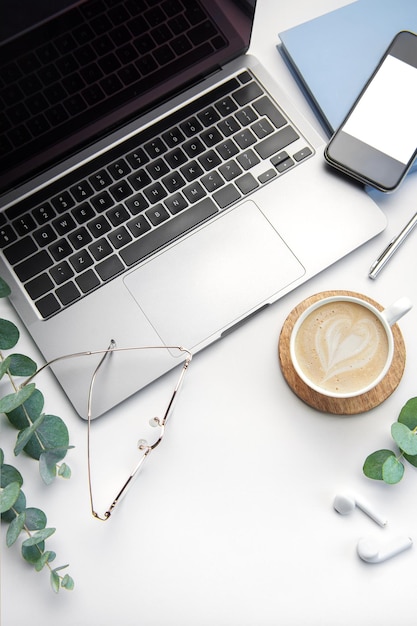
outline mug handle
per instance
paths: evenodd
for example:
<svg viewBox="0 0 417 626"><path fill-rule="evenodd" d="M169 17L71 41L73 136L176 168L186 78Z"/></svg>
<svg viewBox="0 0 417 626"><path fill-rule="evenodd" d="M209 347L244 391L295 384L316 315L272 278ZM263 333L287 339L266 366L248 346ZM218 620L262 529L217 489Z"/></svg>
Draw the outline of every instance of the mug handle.
<svg viewBox="0 0 417 626"><path fill-rule="evenodd" d="M390 326L394 324L404 315L411 309L413 305L408 297L402 297L386 308L381 312L382 315Z"/></svg>

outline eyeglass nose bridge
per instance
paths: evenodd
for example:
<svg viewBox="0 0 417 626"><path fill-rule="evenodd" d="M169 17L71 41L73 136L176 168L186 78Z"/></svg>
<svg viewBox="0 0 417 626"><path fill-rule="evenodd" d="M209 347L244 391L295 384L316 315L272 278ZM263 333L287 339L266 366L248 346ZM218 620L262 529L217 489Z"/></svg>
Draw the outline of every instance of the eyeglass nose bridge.
<svg viewBox="0 0 417 626"><path fill-rule="evenodd" d="M140 439L138 442L138 449L145 452L150 452L160 445L165 433L165 420L161 420L161 419L157 417L153 417L148 423L153 427L160 427L160 431L159 436L153 444L149 444L146 439Z"/></svg>

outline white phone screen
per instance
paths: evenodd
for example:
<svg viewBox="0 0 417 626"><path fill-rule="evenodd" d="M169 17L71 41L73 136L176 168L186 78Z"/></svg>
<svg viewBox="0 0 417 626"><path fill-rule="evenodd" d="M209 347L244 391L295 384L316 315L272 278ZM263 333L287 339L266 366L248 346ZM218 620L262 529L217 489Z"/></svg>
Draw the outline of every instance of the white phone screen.
<svg viewBox="0 0 417 626"><path fill-rule="evenodd" d="M417 68L391 55L388 55L345 124L342 131L390 156L403 164L407 164L417 148Z"/></svg>

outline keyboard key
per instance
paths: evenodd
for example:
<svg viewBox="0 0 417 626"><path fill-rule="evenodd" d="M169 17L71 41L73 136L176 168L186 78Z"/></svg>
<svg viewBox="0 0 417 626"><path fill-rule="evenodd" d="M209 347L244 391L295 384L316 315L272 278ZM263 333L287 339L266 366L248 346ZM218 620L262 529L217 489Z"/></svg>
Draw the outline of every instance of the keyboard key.
<svg viewBox="0 0 417 626"><path fill-rule="evenodd" d="M74 249L78 250L82 248L92 241L92 238L84 226L69 234L69 239Z"/></svg>
<svg viewBox="0 0 417 626"><path fill-rule="evenodd" d="M253 104L254 107L260 116L267 116L277 129L286 124L286 120L277 108L267 96L265 96Z"/></svg>
<svg viewBox="0 0 417 626"><path fill-rule="evenodd" d="M143 169L141 169L128 177L129 182L136 191L141 190L151 183L151 179L148 173Z"/></svg>
<svg viewBox="0 0 417 626"><path fill-rule="evenodd" d="M185 140L185 137L178 127L175 127L170 130L162 135L163 140L165 141L169 148L173 148L177 146Z"/></svg>
<svg viewBox="0 0 417 626"><path fill-rule="evenodd" d="M135 238L139 237L151 229L151 227L145 216L141 215L134 219L128 222L127 226L132 234Z"/></svg>
<svg viewBox="0 0 417 626"><path fill-rule="evenodd" d="M132 237L124 226L121 226L108 235L109 240L115 249L119 249L131 241Z"/></svg>
<svg viewBox="0 0 417 626"><path fill-rule="evenodd" d="M89 176L89 181L93 187L96 191L100 191L108 186L113 182L109 174L106 170L101 170L90 177Z"/></svg>
<svg viewBox="0 0 417 626"><path fill-rule="evenodd" d="M74 251L66 239L62 239L57 242L53 244L49 247L49 251L55 260L55 261L59 261L70 255Z"/></svg>
<svg viewBox="0 0 417 626"><path fill-rule="evenodd" d="M84 202L73 209L71 212L78 224L83 224L94 217L95 213L93 209L89 203Z"/></svg>
<svg viewBox="0 0 417 626"><path fill-rule="evenodd" d="M252 123L258 119L258 115L257 114L251 106L248 106L243 109L239 111L236 113L236 117L242 126L247 126Z"/></svg>
<svg viewBox="0 0 417 626"><path fill-rule="evenodd" d="M17 233L22 236L32 231L36 228L36 223L30 214L26 214L13 222L13 226Z"/></svg>
<svg viewBox="0 0 417 626"><path fill-rule="evenodd" d="M4 249L4 254L9 262L9 263L13 265L21 261L29 256L33 254L37 251L37 247L34 241L31 236L27 236L14 243L5 250ZM10 238L10 236L6 236L6 239Z"/></svg>
<svg viewBox="0 0 417 626"><path fill-rule="evenodd" d="M134 196L126 201L126 204L129 210L132 215L136 215L144 210L149 207L149 203L146 199L142 193L139 193Z"/></svg>
<svg viewBox="0 0 417 626"><path fill-rule="evenodd" d="M80 297L80 292L76 286L73 282L69 282L64 285L60 287L56 290L56 295L63 305L69 305Z"/></svg>
<svg viewBox="0 0 417 626"><path fill-rule="evenodd" d="M88 249L91 254L97 261L101 260L113 252L112 248L106 239L102 238L102 239L98 240L89 246Z"/></svg>
<svg viewBox="0 0 417 626"><path fill-rule="evenodd" d="M286 127L265 139L254 147L255 149L262 159L266 159L298 139L299 136L291 126L286 126Z"/></svg>
<svg viewBox="0 0 417 626"><path fill-rule="evenodd" d="M51 293L38 300L35 304L43 318L47 318L59 311L61 307L59 303L54 294Z"/></svg>
<svg viewBox="0 0 417 626"><path fill-rule="evenodd" d="M236 158L244 170L248 170L256 165L260 162L259 158L251 148L242 153Z"/></svg>
<svg viewBox="0 0 417 626"><path fill-rule="evenodd" d="M130 186L126 180L121 180L117 184L110 187L109 190L112 195L117 203L132 195L133 190Z"/></svg>
<svg viewBox="0 0 417 626"><path fill-rule="evenodd" d="M256 138L253 134L249 129L245 129L239 133L234 136L234 139L241 149L245 149L252 145L256 143Z"/></svg>
<svg viewBox="0 0 417 626"><path fill-rule="evenodd" d="M68 192L65 191L56 197L52 198L51 202L53 206L57 211L59 213L66 211L74 206L75 202Z"/></svg>
<svg viewBox="0 0 417 626"><path fill-rule="evenodd" d="M231 160L219 167L219 170L226 181L230 181L242 173L242 169L239 166L234 160Z"/></svg>
<svg viewBox="0 0 417 626"><path fill-rule="evenodd" d="M41 251L18 264L14 269L21 282L25 282L49 268L53 263L49 254L45 251Z"/></svg>
<svg viewBox="0 0 417 626"><path fill-rule="evenodd" d="M49 224L46 224L44 227L39 229L32 234L34 238L40 247L48 245L57 239L57 234Z"/></svg>
<svg viewBox="0 0 417 626"><path fill-rule="evenodd" d="M100 277L104 281L109 280L121 272L125 269L124 265L116 255L114 255L98 264L95 268Z"/></svg>
<svg viewBox="0 0 417 626"><path fill-rule="evenodd" d="M129 218L129 214L125 208L121 205L118 205L107 212L106 214L113 226L118 226L123 223Z"/></svg>
<svg viewBox="0 0 417 626"><path fill-rule="evenodd" d="M86 199L93 195L94 191L90 184L86 181L81 181L76 185L70 188L70 191L76 201L81 202Z"/></svg>
<svg viewBox="0 0 417 626"><path fill-rule="evenodd" d="M107 233L111 230L111 226L104 216L101 216L88 223L88 228L93 236L94 238L100 237Z"/></svg>
<svg viewBox="0 0 417 626"><path fill-rule="evenodd" d="M144 194L151 204L157 203L163 199L168 195L166 190L162 186L161 184L157 182L151 186L144 190Z"/></svg>
<svg viewBox="0 0 417 626"><path fill-rule="evenodd" d="M10 225L6 225L1 228L0 229L0 247L4 247L7 246L17 240L17 236L15 232Z"/></svg>
<svg viewBox="0 0 417 626"><path fill-rule="evenodd" d="M46 294L54 288L54 285L50 277L46 273L45 272L26 284L25 287L26 290L32 299L35 300Z"/></svg>
<svg viewBox="0 0 417 626"><path fill-rule="evenodd" d="M78 286L83 293L87 293L100 285L100 282L97 276L92 269L90 269L78 276L77 276L75 280Z"/></svg>
<svg viewBox="0 0 417 626"><path fill-rule="evenodd" d="M140 239L129 245L120 252L121 257L128 267L145 258L154 251L161 248L171 241L204 221L218 212L218 210L213 202L210 198L207 198L187 210L180 213L174 218L166 222Z"/></svg>
<svg viewBox="0 0 417 626"><path fill-rule="evenodd" d="M214 150L210 150L200 157L198 160L203 167L205 171L209 171L214 168L221 164L221 160Z"/></svg>
<svg viewBox="0 0 417 626"><path fill-rule="evenodd" d="M263 118L251 126L251 130L254 132L257 137L261 139L270 134L274 131L274 128L266 118Z"/></svg>
<svg viewBox="0 0 417 626"><path fill-rule="evenodd" d="M248 173L239 178L235 182L237 186L243 194L247 194L251 192L259 186L259 184L256 180L251 173Z"/></svg>
<svg viewBox="0 0 417 626"><path fill-rule="evenodd" d="M54 227L60 235L64 235L72 231L76 227L76 223L70 214L67 213L52 222Z"/></svg>
<svg viewBox="0 0 417 626"><path fill-rule="evenodd" d="M50 274L57 285L60 285L68 280L73 277L74 273L70 266L65 260L64 262L50 269Z"/></svg>
<svg viewBox="0 0 417 626"><path fill-rule="evenodd" d="M241 195L237 188L233 184L229 184L224 187L218 191L213 194L214 199L218 204L221 209L225 208L240 199Z"/></svg>
<svg viewBox="0 0 417 626"><path fill-rule="evenodd" d="M108 166L108 171L115 180L119 180L124 177L131 172L131 169L127 162L123 159L121 159L116 162Z"/></svg>
<svg viewBox="0 0 417 626"><path fill-rule="evenodd" d="M232 94L234 98L241 107L248 103L254 100L263 94L261 87L255 82L250 82L243 87L237 91Z"/></svg>
<svg viewBox="0 0 417 626"><path fill-rule="evenodd" d="M83 271L92 265L93 265L93 259L85 249L79 251L75 254L70 257L69 260L75 271L78 273Z"/></svg>
<svg viewBox="0 0 417 626"><path fill-rule="evenodd" d="M306 147L304 148L293 155L294 160L298 162L302 161L304 159L312 154L312 150L308 147Z"/></svg>
<svg viewBox="0 0 417 626"><path fill-rule="evenodd" d="M151 176L154 181L169 173L169 167L162 158L158 158L149 165L146 168L148 172Z"/></svg>
<svg viewBox="0 0 417 626"><path fill-rule="evenodd" d="M181 193L176 193L168 198L165 202L166 206L172 215L174 215L185 209L188 205L188 203L185 199Z"/></svg>
<svg viewBox="0 0 417 626"><path fill-rule="evenodd" d="M167 210L160 204L156 205L158 206L153 207L146 212L147 217L154 226L157 226L167 219L169 218L169 214Z"/></svg>
<svg viewBox="0 0 417 626"><path fill-rule="evenodd" d="M206 192L199 182L195 182L188 186L183 189L183 193L190 202L194 203L203 198L206 194Z"/></svg>
<svg viewBox="0 0 417 626"><path fill-rule="evenodd" d="M107 191L103 191L103 192L93 197L90 201L94 208L99 212L104 211L114 205L114 201Z"/></svg>
<svg viewBox="0 0 417 626"><path fill-rule="evenodd" d="M149 158L141 147L133 152L130 153L126 158L128 162L133 169L137 169L144 166L145 164L149 162Z"/></svg>

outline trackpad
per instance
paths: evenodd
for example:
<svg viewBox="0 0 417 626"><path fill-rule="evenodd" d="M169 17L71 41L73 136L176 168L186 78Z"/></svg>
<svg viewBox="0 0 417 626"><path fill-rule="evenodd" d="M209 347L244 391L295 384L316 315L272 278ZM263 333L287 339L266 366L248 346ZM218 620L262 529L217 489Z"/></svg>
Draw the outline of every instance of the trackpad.
<svg viewBox="0 0 417 626"><path fill-rule="evenodd" d="M132 295L166 345L183 345L191 349L208 340L219 336L224 330L253 312L261 306L272 301L277 293L304 274L303 267L260 211L253 201L247 201L242 205L212 221L200 230L192 234L125 277L125 284Z"/></svg>

